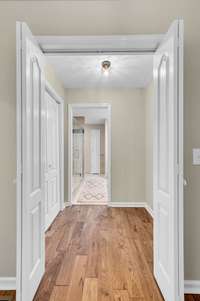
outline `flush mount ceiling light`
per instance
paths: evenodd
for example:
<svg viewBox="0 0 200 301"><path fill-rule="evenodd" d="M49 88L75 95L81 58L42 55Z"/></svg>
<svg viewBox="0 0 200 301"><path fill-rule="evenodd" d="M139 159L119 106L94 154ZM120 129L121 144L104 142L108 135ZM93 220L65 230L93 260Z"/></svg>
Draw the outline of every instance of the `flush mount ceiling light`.
<svg viewBox="0 0 200 301"><path fill-rule="evenodd" d="M111 62L107 60L106 60L104 61L103 61L101 65L102 65L102 70L105 76L106 74L106 77L109 73L110 68L111 66Z"/></svg>

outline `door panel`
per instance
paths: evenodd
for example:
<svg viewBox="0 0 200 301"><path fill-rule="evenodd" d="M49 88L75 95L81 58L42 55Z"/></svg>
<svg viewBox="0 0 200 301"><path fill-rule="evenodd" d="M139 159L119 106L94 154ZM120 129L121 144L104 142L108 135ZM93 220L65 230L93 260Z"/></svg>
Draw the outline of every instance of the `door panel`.
<svg viewBox="0 0 200 301"><path fill-rule="evenodd" d="M39 63L36 56L32 56L31 59L31 85L30 85L32 90L31 93L31 105L32 103L30 125L32 133L32 151L31 155L32 169L32 189L34 190L41 187L40 173L41 173L40 167L41 157L41 143L40 139L37 138L41 136L41 116L40 112L41 106L41 96L40 91L41 75L41 71Z"/></svg>
<svg viewBox="0 0 200 301"><path fill-rule="evenodd" d="M59 105L51 95L47 92L45 92L46 116L46 145L45 149L46 153L45 176L46 198L45 203L46 201L46 207L45 228L47 229L53 221L56 216L60 210L60 176L59 169L60 171L59 164Z"/></svg>
<svg viewBox="0 0 200 301"><path fill-rule="evenodd" d="M180 271L179 251L180 251L178 227L180 227L180 223L178 209L178 204L182 204L182 200L177 189L179 186L179 175L177 166L181 165L180 159L180 154L181 148L179 144L179 112L177 109L183 100L178 97L180 93L178 84L179 74L179 21L175 21L170 28L164 39L154 55L154 72L155 90L154 129L154 211L155 216L154 221L154 273L159 286L166 301L172 301L183 300L183 292L180 292L180 281L183 281Z"/></svg>
<svg viewBox="0 0 200 301"><path fill-rule="evenodd" d="M98 174L100 174L100 129L92 129L91 132L91 173Z"/></svg>
<svg viewBox="0 0 200 301"><path fill-rule="evenodd" d="M44 131L44 123L43 119L44 111L43 105L44 93L44 77L43 73L44 65L44 58L42 53L27 26L23 23L21 24L22 44L23 53L22 58L22 117L23 121L22 142L23 173L22 184L23 189L22 194L23 201L22 206L23 215L22 216L22 228L23 226L22 236L22 301L31 301L33 298L44 272L44 198L44 149L43 145Z"/></svg>
<svg viewBox="0 0 200 301"><path fill-rule="evenodd" d="M166 193L169 193L169 133L168 128L169 130L169 106L168 108L169 102L168 94L169 86L169 62L168 58L165 54L161 59L160 64L158 68L158 96L159 100L158 107L158 148L159 146L158 154L159 158L158 159L158 171L159 189Z"/></svg>

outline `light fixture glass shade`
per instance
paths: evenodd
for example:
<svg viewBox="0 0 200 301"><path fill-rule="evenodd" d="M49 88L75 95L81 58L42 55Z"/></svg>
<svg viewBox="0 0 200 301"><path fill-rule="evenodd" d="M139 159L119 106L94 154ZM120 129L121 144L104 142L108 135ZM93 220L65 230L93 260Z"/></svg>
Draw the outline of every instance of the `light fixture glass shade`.
<svg viewBox="0 0 200 301"><path fill-rule="evenodd" d="M109 75L110 68L111 66L111 62L107 60L103 61L101 65L102 65L102 70L104 75L107 76Z"/></svg>

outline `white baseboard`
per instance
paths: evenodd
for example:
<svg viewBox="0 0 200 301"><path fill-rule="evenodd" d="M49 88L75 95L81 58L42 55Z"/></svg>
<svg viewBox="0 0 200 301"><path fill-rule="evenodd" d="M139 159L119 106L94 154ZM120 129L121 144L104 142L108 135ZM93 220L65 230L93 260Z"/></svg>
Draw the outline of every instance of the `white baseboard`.
<svg viewBox="0 0 200 301"><path fill-rule="evenodd" d="M184 290L185 294L200 294L200 281L196 280L185 280L184 283Z"/></svg>
<svg viewBox="0 0 200 301"><path fill-rule="evenodd" d="M153 218L154 218L154 214L153 210L150 206L146 204L146 207L145 207L148 212L151 216Z"/></svg>
<svg viewBox="0 0 200 301"><path fill-rule="evenodd" d="M154 217L153 209L145 202L110 202L109 201L108 206L113 207L126 207L141 208L145 208L151 216L153 219Z"/></svg>
<svg viewBox="0 0 200 301"><path fill-rule="evenodd" d="M82 204L80 203L75 203L75 202L71 204L71 202L66 202L64 203L64 207L63 209L72 205L105 205L103 206L108 205L110 207L123 207L141 208L145 208L151 216L153 218L154 218L154 214L152 208L145 202L117 202L99 203L98 202L90 203L90 202Z"/></svg>
<svg viewBox="0 0 200 301"><path fill-rule="evenodd" d="M84 205L91 206L106 206L109 204L106 202L91 202L77 203L76 204L75 202L71 204L74 206L86 206Z"/></svg>
<svg viewBox="0 0 200 301"><path fill-rule="evenodd" d="M16 290L16 278L14 277L0 277L0 290Z"/></svg>
<svg viewBox="0 0 200 301"><path fill-rule="evenodd" d="M141 208L145 207L146 209L146 203L144 202L110 202L109 201L108 206L113 207L128 207Z"/></svg>

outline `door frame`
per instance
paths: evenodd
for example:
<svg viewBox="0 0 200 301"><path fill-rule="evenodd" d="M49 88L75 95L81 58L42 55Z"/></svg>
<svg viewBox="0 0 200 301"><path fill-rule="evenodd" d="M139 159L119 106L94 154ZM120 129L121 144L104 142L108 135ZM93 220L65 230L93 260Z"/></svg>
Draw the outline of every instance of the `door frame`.
<svg viewBox="0 0 200 301"><path fill-rule="evenodd" d="M162 39L164 35L154 35L149 34L145 35L121 35L99 36L37 36L35 37L45 56L52 55L64 55L69 54L73 55L80 54L122 54L153 54ZM16 22L16 135L17 139L16 148L16 160L17 164L16 169L16 213L17 225L16 230L17 244L16 248L17 252L16 268L17 272L16 278L17 297L17 301L21 301L21 253L22 243L21 239L22 223L22 195L21 191L22 187L22 158L21 145L22 141L21 137L22 123L22 82L21 78L22 70L21 61L22 57L21 38L21 22ZM184 281L183 238L183 202L179 202L177 210L179 214L178 219L179 229L177 229L179 240L179 261L180 281L179 286L182 293L184 292ZM183 149L183 106L178 107L179 119L179 149L181 157L179 158L181 164ZM179 187L179 195L183 196L183 180L180 176ZM178 97L183 100L182 86L180 86L181 93ZM111 200L111 174L110 177L110 195L109 200ZM68 117L68 121L70 116L70 106L69 104ZM110 150L108 154L111 156L111 143L110 146ZM68 201L71 197L68 190ZM183 173L183 167L181 167L180 174ZM70 163L69 158L70 154L68 153L68 164ZM71 138L69 134L68 139L68 143ZM68 152L72 152L71 150L68 146ZM109 134L111 138L111 128ZM111 163L109 169L111 172ZM179 84L182 83L181 78ZM69 177L68 180L68 188L69 184ZM70 130L68 127L68 134ZM68 169L68 176L69 174L69 167Z"/></svg>
<svg viewBox="0 0 200 301"><path fill-rule="evenodd" d="M107 103L92 103L82 102L84 103L68 104L68 203L72 205L77 203L73 201L72 192L72 184L73 160L72 162L73 156L73 143L72 145L73 137L72 133L73 117L73 109L78 107L79 108L105 108L108 110L107 135L107 151L108 155L107 160L107 166L108 172L107 170L108 188L108 200L107 205L108 203L108 206L112 199L111 190L111 104Z"/></svg>

